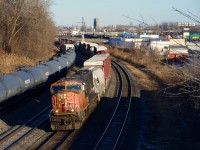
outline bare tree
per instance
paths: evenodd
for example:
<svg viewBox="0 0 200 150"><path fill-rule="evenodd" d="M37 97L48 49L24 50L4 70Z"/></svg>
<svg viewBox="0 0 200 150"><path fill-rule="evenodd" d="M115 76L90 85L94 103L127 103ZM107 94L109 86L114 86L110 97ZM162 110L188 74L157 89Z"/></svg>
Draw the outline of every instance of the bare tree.
<svg viewBox="0 0 200 150"><path fill-rule="evenodd" d="M56 30L54 22L53 22L49 12L50 0L0 0L0 31L2 32L3 42L3 48L6 52L10 53L11 52L19 53L23 52L27 55L34 55L35 52L46 47L47 50L47 45L45 44L49 44L53 42L53 37L55 37L55 32Z"/></svg>

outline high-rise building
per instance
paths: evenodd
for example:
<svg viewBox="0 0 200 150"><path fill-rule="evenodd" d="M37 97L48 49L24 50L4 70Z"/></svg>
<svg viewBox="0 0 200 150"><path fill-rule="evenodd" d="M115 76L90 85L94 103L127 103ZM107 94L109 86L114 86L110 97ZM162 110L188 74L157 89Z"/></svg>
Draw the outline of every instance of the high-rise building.
<svg viewBox="0 0 200 150"><path fill-rule="evenodd" d="M97 32L100 28L99 19L98 18L94 18L94 28Z"/></svg>

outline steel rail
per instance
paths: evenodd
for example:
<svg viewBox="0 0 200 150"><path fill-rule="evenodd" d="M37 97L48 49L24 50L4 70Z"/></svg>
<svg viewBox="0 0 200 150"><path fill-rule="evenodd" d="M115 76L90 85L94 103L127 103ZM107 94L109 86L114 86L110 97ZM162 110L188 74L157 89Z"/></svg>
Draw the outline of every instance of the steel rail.
<svg viewBox="0 0 200 150"><path fill-rule="evenodd" d="M0 149L6 149L10 147L21 139L28 134L35 128L39 126L47 119L48 119L49 115L49 111L51 110L51 105L50 105L47 107L42 111L24 124L25 125L20 126L10 133L9 133L1 139L0 144Z"/></svg>
<svg viewBox="0 0 200 150"><path fill-rule="evenodd" d="M35 149L38 150L52 149L57 149L63 142L64 141L65 141L72 132L73 131L60 131L56 132L53 132L51 136L39 146Z"/></svg>
<svg viewBox="0 0 200 150"><path fill-rule="evenodd" d="M132 86L131 81L128 74L124 68L116 62L112 61L112 64L116 71L119 77L120 86L119 89L118 97L118 101L115 108L110 120L102 135L101 136L96 145L94 148L95 150L98 149L115 149L122 133L128 116L131 103L132 91ZM126 81L128 89L127 97L122 97L122 93L124 89L123 88L124 83L125 84ZM125 78L123 81L122 76L125 76L126 80ZM120 72L119 70L121 70L121 74ZM115 140L114 142L111 140ZM123 112L124 110L124 113L120 113Z"/></svg>

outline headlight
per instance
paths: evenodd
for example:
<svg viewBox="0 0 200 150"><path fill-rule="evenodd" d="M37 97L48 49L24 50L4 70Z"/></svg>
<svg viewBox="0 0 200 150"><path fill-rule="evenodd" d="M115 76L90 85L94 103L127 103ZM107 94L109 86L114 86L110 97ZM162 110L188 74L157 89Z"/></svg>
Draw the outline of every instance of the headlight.
<svg viewBox="0 0 200 150"><path fill-rule="evenodd" d="M60 102L63 98L63 94L58 94L58 99Z"/></svg>
<svg viewBox="0 0 200 150"><path fill-rule="evenodd" d="M56 113L58 113L58 110L56 110Z"/></svg>
<svg viewBox="0 0 200 150"><path fill-rule="evenodd" d="M74 109L71 109L72 112L74 112Z"/></svg>

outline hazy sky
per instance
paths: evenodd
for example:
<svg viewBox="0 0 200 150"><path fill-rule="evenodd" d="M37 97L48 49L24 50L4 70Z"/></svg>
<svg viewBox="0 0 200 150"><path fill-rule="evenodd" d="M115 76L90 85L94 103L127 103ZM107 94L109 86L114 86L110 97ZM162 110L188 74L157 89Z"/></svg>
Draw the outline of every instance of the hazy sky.
<svg viewBox="0 0 200 150"><path fill-rule="evenodd" d="M122 24L123 25L128 25L132 22L133 25L138 25L139 22L126 18L122 15L125 15L142 21L143 20L149 24L155 24L155 20L158 23L166 22L170 21L175 22L193 22L189 19L177 12L172 10L172 7L176 8L181 11L186 13L190 12L200 17L200 0L54 0L50 10L57 25L81 25L82 16L85 20L85 21L88 26L93 26L93 18L99 18L100 24L101 26L110 25Z"/></svg>

